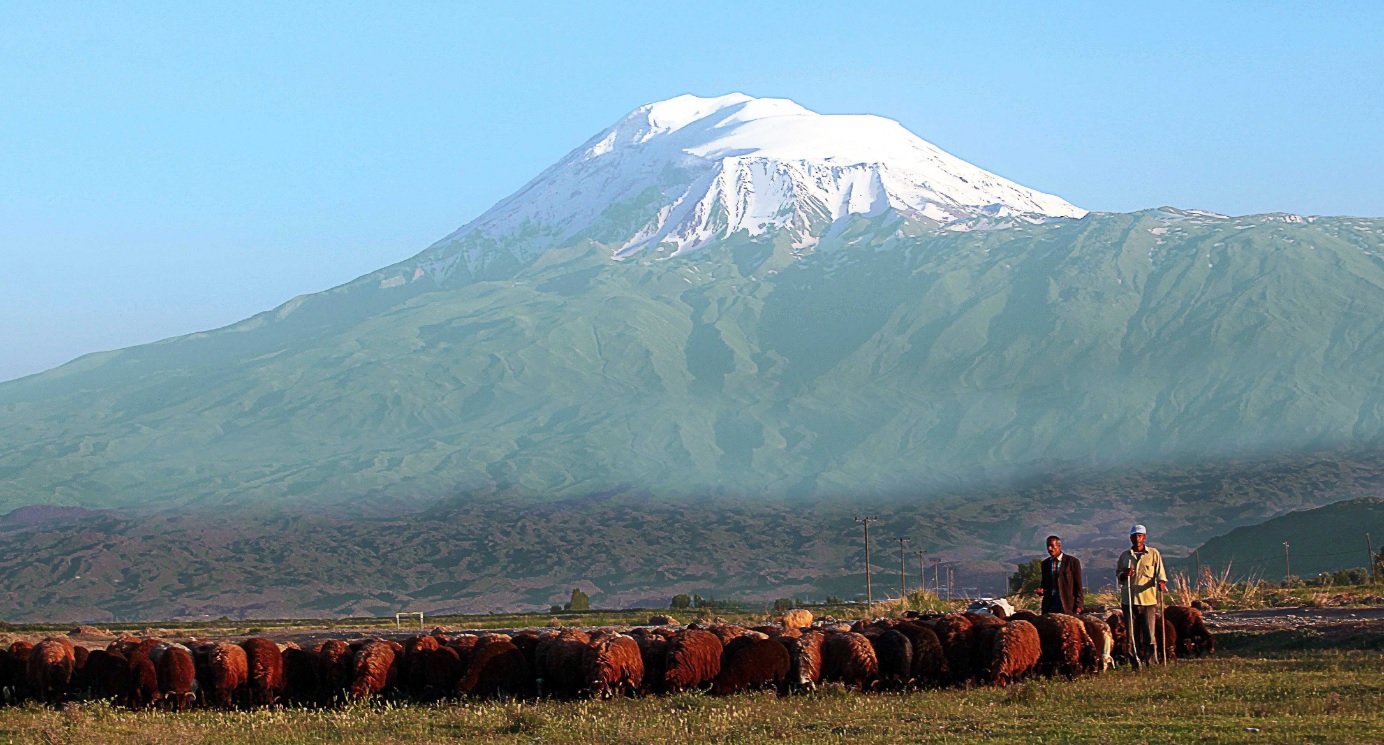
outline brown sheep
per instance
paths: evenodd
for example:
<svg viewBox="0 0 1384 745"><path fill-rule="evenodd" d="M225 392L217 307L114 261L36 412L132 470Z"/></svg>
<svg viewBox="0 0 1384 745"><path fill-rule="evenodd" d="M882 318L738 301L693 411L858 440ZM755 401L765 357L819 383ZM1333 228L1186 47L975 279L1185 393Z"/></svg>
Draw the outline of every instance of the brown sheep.
<svg viewBox="0 0 1384 745"><path fill-rule="evenodd" d="M30 655L34 645L23 641L16 641L9 646L8 669L8 677L10 685L10 697L12 703L26 700L29 696L29 680L28 671Z"/></svg>
<svg viewBox="0 0 1384 745"><path fill-rule="evenodd" d="M732 640L738 637L752 633L749 629L733 624L718 623L709 626L705 629L718 637L723 647Z"/></svg>
<svg viewBox="0 0 1384 745"><path fill-rule="evenodd" d="M313 649L318 655L319 673L319 682L322 702L344 701L351 686L354 668L354 653L346 642L334 639L325 641Z"/></svg>
<svg viewBox="0 0 1384 745"><path fill-rule="evenodd" d="M662 689L669 642L667 638L648 629L637 628L631 631L630 635L638 644L643 667L642 693L662 694Z"/></svg>
<svg viewBox="0 0 1384 745"><path fill-rule="evenodd" d="M422 695L425 700L435 700L450 695L453 691L463 672L461 657L457 649L451 646L443 646L426 654L423 661L423 676L424 684Z"/></svg>
<svg viewBox="0 0 1384 745"><path fill-rule="evenodd" d="M1165 608L1165 618L1175 627L1178 640L1177 649L1180 656L1199 656L1215 653L1215 638L1206 625L1200 610L1189 606L1172 605Z"/></svg>
<svg viewBox="0 0 1384 745"><path fill-rule="evenodd" d="M402 665L402 685L412 695L420 695L424 686L424 660L427 653L437 649L441 646L438 639L431 635L419 635L408 638L403 645L404 651Z"/></svg>
<svg viewBox="0 0 1384 745"><path fill-rule="evenodd" d="M790 656L790 668L788 678L788 687L792 690L813 690L821 679L822 661L822 646L826 635L818 631L810 630L795 637L781 637L777 640L784 645Z"/></svg>
<svg viewBox="0 0 1384 745"><path fill-rule="evenodd" d="M536 630L528 629L519 632L511 636L510 640L523 654L527 668L533 675L537 676L537 647L542 638L549 632L541 632Z"/></svg>
<svg viewBox="0 0 1384 745"><path fill-rule="evenodd" d="M993 646L982 670L985 680L1001 687L1026 677L1034 671L1043 652L1037 629L1030 622L1020 619L993 628Z"/></svg>
<svg viewBox="0 0 1384 745"><path fill-rule="evenodd" d="M199 646L198 653L194 659L200 658L202 662L200 675L203 691L203 699L206 705L226 709L232 708L236 697L243 692L248 679L248 664L246 652L238 645L228 642L215 642Z"/></svg>
<svg viewBox="0 0 1384 745"><path fill-rule="evenodd" d="M1027 610L1015 611L1012 618L1025 620L1033 624L1038 631L1042 650L1038 671L1046 677L1061 675L1071 680L1093 661L1094 646L1082 622L1074 616L1057 613L1039 615Z"/></svg>
<svg viewBox="0 0 1384 745"><path fill-rule="evenodd" d="M947 679L953 684L963 684L971 679L975 674L972 665L972 638L973 622L962 614L948 614L932 620L928 624L935 632L942 647L946 661Z"/></svg>
<svg viewBox="0 0 1384 745"><path fill-rule="evenodd" d="M86 668L91 650L83 646L74 646L74 668L70 690L85 695L89 690L90 686Z"/></svg>
<svg viewBox="0 0 1384 745"><path fill-rule="evenodd" d="M987 613L982 614L968 613L964 615L971 620L972 624L970 637L972 653L970 663L970 668L978 681L983 677L982 672L988 663L995 641L1000 629L1006 625L1008 621Z"/></svg>
<svg viewBox="0 0 1384 745"><path fill-rule="evenodd" d="M1101 673L1113 667L1114 638L1109 625L1097 615L1088 613L1078 616L1086 627L1087 632L1093 643L1093 657L1087 670L1093 673Z"/></svg>
<svg viewBox="0 0 1384 745"><path fill-rule="evenodd" d="M114 698L124 700L128 681L128 666L126 658L118 652L103 649L93 651L89 654L86 669L86 675L91 696L98 700Z"/></svg>
<svg viewBox="0 0 1384 745"><path fill-rule="evenodd" d="M746 635L732 639L723 649L721 668L713 683L712 691L720 695L771 687L778 691L784 691L791 667L791 659L788 651L780 641L768 638L762 639Z"/></svg>
<svg viewBox="0 0 1384 745"><path fill-rule="evenodd" d="M723 644L718 636L709 631L689 628L677 633L669 642L664 667L663 690L668 693L674 693L710 685L720 672Z"/></svg>
<svg viewBox="0 0 1384 745"><path fill-rule="evenodd" d="M355 700L363 700L379 694L392 687L397 680L396 655L394 647L382 640L372 640L359 646L353 658L353 673L350 691L351 698Z"/></svg>
<svg viewBox="0 0 1384 745"><path fill-rule="evenodd" d="M30 694L45 703L56 705L61 703L68 695L75 663L74 646L65 638L49 637L40 642L30 650L27 668L27 681Z"/></svg>
<svg viewBox="0 0 1384 745"><path fill-rule="evenodd" d="M813 614L809 611L802 609L794 609L786 612L782 618L781 622L784 628L794 628L801 629L810 628L814 622Z"/></svg>
<svg viewBox="0 0 1384 745"><path fill-rule="evenodd" d="M1105 619L1112 636L1113 644L1113 657L1116 662L1125 663L1130 662L1129 651L1129 635L1122 610L1112 610Z"/></svg>
<svg viewBox="0 0 1384 745"><path fill-rule="evenodd" d="M909 638L913 656L911 663L912 676L911 683L916 686L923 687L939 686L945 683L947 678L947 661L944 650L937 634L932 628L920 622L909 621L898 626L897 630Z"/></svg>
<svg viewBox="0 0 1384 745"><path fill-rule="evenodd" d="M535 648L533 671L539 694L563 699L576 697L586 682L587 674L582 664L592 637L578 629L564 629L557 632L552 632L540 639Z"/></svg>
<svg viewBox="0 0 1384 745"><path fill-rule="evenodd" d="M508 637L501 635L489 635L476 642L467 671L459 681L456 690L457 694L481 697L513 696L520 697L529 695L533 687L533 678L523 653Z"/></svg>
<svg viewBox="0 0 1384 745"><path fill-rule="evenodd" d="M644 674L643 657L638 643L629 636L617 634L604 636L592 641L585 650L582 666L586 673L583 690L583 694L599 698L607 698L617 695L634 695L642 686Z"/></svg>
<svg viewBox="0 0 1384 745"><path fill-rule="evenodd" d="M247 679L246 688L251 706L273 706L284 686L282 653L276 644L270 640L256 637L244 640L240 645L247 655Z"/></svg>
<svg viewBox="0 0 1384 745"><path fill-rule="evenodd" d="M321 699L320 680L320 660L315 652L302 649L290 642L282 652L284 686L283 690L285 701L296 704L314 703Z"/></svg>
<svg viewBox="0 0 1384 745"><path fill-rule="evenodd" d="M822 644L822 671L821 680L826 681L838 681L862 691L874 685L879 672L878 661L873 647L870 642L864 635L853 632L840 632L829 635Z"/></svg>
<svg viewBox="0 0 1384 745"><path fill-rule="evenodd" d="M880 632L877 627L865 635L874 649L878 665L879 688L890 690L901 690L907 686L912 678L912 665L913 653L911 641L907 636L896 628L889 628Z"/></svg>
<svg viewBox="0 0 1384 745"><path fill-rule="evenodd" d="M170 711L179 712L184 711L196 694L195 664L189 650L180 644L169 644L150 658L157 656L156 669L156 676L161 699Z"/></svg>
<svg viewBox="0 0 1384 745"><path fill-rule="evenodd" d="M125 706L132 709L151 708L160 698L159 683L156 668L145 650L135 647L127 661L127 681Z"/></svg>

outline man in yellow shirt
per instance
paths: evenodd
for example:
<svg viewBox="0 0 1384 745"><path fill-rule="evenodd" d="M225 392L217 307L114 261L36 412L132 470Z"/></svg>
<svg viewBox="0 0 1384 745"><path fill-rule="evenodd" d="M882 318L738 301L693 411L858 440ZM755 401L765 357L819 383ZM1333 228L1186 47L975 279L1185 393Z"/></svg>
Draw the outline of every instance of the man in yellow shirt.
<svg viewBox="0 0 1384 745"><path fill-rule="evenodd" d="M1136 668L1149 659L1157 648L1155 630L1159 622L1157 616L1159 593L1166 591L1166 575L1161 554L1157 549L1146 546L1146 528L1136 523L1130 530L1131 548L1119 556L1116 571L1122 606L1130 642L1136 649L1128 650Z"/></svg>

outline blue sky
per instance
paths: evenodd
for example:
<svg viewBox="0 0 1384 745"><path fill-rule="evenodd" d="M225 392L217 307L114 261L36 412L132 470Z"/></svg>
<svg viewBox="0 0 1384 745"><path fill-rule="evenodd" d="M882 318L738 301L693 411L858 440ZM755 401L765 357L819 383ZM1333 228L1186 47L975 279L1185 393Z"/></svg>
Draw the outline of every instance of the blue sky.
<svg viewBox="0 0 1384 745"><path fill-rule="evenodd" d="M871 113L887 116L965 160L1089 209L1125 211L1170 204L1226 213L1384 214L1384 3L1165 3L1134 9L1111 3L936 5L913 2L807 6L802 3L553 3L493 7L455 3L101 3L0 3L0 381L45 369L79 355L227 324L301 294L322 290L413 254L477 215L595 133L641 104L685 93L787 97L822 113Z"/></svg>

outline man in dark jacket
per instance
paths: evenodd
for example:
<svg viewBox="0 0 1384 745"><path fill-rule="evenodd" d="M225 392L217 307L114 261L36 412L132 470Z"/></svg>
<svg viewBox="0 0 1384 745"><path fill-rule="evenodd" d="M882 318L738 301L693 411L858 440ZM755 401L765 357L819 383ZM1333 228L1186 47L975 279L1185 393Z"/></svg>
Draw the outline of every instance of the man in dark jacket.
<svg viewBox="0 0 1384 745"><path fill-rule="evenodd" d="M1083 613L1084 588L1081 565L1077 558L1063 554L1061 538L1051 534L1046 541L1049 558L1043 561L1041 565L1042 573L1041 584L1034 592L1042 597L1042 614L1055 613L1078 614Z"/></svg>

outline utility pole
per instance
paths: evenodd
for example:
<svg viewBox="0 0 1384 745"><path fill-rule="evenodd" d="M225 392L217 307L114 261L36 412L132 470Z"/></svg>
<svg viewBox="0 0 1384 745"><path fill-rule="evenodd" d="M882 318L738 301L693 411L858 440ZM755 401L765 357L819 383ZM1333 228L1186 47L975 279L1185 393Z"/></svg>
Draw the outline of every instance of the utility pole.
<svg viewBox="0 0 1384 745"><path fill-rule="evenodd" d="M862 524L864 528L865 552L865 564L867 587L867 613L872 607L872 588L870 558L870 547L868 534L868 530L870 523L879 521L878 516L857 516L853 519L858 523Z"/></svg>
<svg viewBox="0 0 1384 745"><path fill-rule="evenodd" d="M1289 542L1285 541L1283 544L1285 556L1285 583L1291 576L1289 549Z"/></svg>
<svg viewBox="0 0 1384 745"><path fill-rule="evenodd" d="M955 576L953 567L948 566L947 575L948 600L951 601L954 597L954 580Z"/></svg>
<svg viewBox="0 0 1384 745"><path fill-rule="evenodd" d="M1195 593L1200 596L1202 581L1201 565L1199 557L1199 548L1194 549L1196 578L1195 581Z"/></svg>
<svg viewBox="0 0 1384 745"><path fill-rule="evenodd" d="M925 562L926 552L922 550L915 551L919 561L919 576L920 580L919 587L920 591L926 593L926 579Z"/></svg>
<svg viewBox="0 0 1384 745"><path fill-rule="evenodd" d="M1376 562L1374 553L1372 547L1371 535L1367 531L1366 536L1368 565L1371 585L1373 585L1377 582L1376 571Z"/></svg>
<svg viewBox="0 0 1384 745"><path fill-rule="evenodd" d="M910 540L903 537L895 537L900 546L900 566L901 572L900 576L901 586L901 592L900 601L905 600L907 596L906 589L906 577L905 546Z"/></svg>

